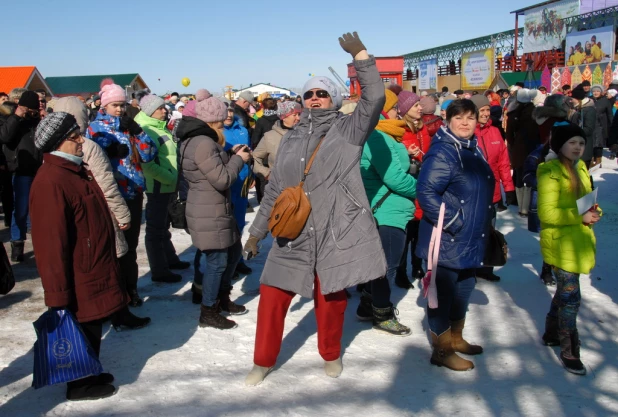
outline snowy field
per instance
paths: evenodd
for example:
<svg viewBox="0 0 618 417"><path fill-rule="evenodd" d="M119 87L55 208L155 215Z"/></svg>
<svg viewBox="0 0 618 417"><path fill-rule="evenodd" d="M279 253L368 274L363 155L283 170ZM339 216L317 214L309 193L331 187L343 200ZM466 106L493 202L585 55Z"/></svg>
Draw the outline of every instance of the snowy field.
<svg viewBox="0 0 618 417"><path fill-rule="evenodd" d="M544 320L555 287L546 288L537 277L541 262L537 236L527 232L526 221L517 216L516 206L499 215L498 226L508 240L511 254L508 264L495 272L503 278L498 284L480 280L472 296L465 337L484 346L485 353L474 358L475 370L459 373L429 365L430 347L423 300L418 287L409 291L393 288L393 300L399 309L401 321L413 329L411 337L399 338L376 332L354 318L360 295L353 290L347 311L343 341L344 372L338 380L325 376L317 349L316 326L311 300L296 297L287 318L281 354L277 366L260 387L244 387L244 376L251 370L260 273L271 241L266 241L259 257L249 263L255 272L235 283L232 296L250 309L249 314L235 318L239 327L230 331L198 328L199 306L191 303L192 270L183 271L184 280L176 285L151 283L142 237L139 256L140 270L139 291L147 302L133 312L152 317L152 325L136 331L115 332L108 323L104 328L101 361L106 371L114 373L119 392L106 400L72 403L64 401L65 385L31 389L35 333L31 324L45 311L42 290L29 245L26 263L14 266L18 282L12 293L0 298L0 417L45 416L367 416L618 416L618 284L615 277L618 259L618 163L604 159L605 167L594 174L605 216L595 228L598 241L597 266L591 275L580 278L583 298L578 324L582 345L582 358L589 371L585 378L567 373L560 364L557 349L541 345ZM174 231L174 243L183 260L194 260L190 237L183 231ZM0 231L1 240L9 241L8 230Z"/></svg>

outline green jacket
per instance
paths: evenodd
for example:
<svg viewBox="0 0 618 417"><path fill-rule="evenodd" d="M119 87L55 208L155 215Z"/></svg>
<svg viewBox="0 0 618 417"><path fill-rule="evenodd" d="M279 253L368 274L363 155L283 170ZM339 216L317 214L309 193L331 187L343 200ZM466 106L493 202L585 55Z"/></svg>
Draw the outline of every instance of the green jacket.
<svg viewBox="0 0 618 417"><path fill-rule="evenodd" d="M576 203L576 196L570 189L570 180L567 170L559 160L555 159L539 165L537 170L538 190L538 215L541 221L540 244L544 261L568 272L582 274L588 274L595 265L596 241L592 227L582 224L583 216L579 215ZM589 175L584 162L580 160L576 167L576 171L584 187L585 194L590 193L592 189Z"/></svg>
<svg viewBox="0 0 618 417"><path fill-rule="evenodd" d="M416 196L416 179L408 173L410 165L409 155L404 145L385 133L374 129L364 146L360 163L361 174L364 187L372 209L386 193L390 188L392 192L377 210L375 216L379 225L395 227L405 230L407 224L414 216L415 208L413 200Z"/></svg>
<svg viewBox="0 0 618 417"><path fill-rule="evenodd" d="M166 126L166 122L149 117L144 112L139 112L134 121L139 124L148 136L155 142L158 149L158 155L153 161L141 164L146 182L146 192L155 194L164 193L176 193L178 175L177 160L177 148L176 143L172 140L172 136Z"/></svg>

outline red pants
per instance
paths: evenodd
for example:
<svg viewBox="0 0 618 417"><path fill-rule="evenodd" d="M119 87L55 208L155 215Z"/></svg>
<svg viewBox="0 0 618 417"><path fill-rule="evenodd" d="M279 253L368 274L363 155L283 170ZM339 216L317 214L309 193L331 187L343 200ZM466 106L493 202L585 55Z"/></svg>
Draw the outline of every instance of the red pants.
<svg viewBox="0 0 618 417"><path fill-rule="evenodd" d="M285 317L295 293L262 284L260 288L260 297L258 311L254 357L254 363L259 366L266 367L274 367L280 351L284 328ZM321 295L319 278L316 276L314 284L314 297L315 313L317 322L318 348L320 354L324 360L331 361L340 357L341 349L341 339L343 331L344 314L347 304L346 292L342 291L326 295Z"/></svg>

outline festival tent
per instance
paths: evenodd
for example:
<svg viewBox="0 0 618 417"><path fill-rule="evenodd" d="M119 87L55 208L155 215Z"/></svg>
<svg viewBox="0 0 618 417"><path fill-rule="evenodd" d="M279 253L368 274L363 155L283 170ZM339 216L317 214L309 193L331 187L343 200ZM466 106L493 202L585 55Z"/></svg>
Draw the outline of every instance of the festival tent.
<svg viewBox="0 0 618 417"><path fill-rule="evenodd" d="M507 89L511 86L518 82L523 82L527 88L538 88L541 84L541 79L542 71L536 71L532 73L534 80L533 82L527 81L528 72L503 72L497 73L489 89L496 91L500 89Z"/></svg>

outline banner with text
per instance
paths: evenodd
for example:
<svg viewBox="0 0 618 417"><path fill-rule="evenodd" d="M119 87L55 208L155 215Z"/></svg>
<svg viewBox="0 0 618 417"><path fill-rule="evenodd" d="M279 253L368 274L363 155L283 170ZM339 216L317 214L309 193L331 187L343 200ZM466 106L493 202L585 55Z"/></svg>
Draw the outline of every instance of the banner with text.
<svg viewBox="0 0 618 417"><path fill-rule="evenodd" d="M615 38L613 25L599 28L571 33L567 35L566 42L565 55L566 65L569 66L611 61L613 57Z"/></svg>
<svg viewBox="0 0 618 417"><path fill-rule="evenodd" d="M493 48L470 52L463 54L461 61L461 88L464 90L481 90L488 89L492 83L494 77L495 61Z"/></svg>
<svg viewBox="0 0 618 417"><path fill-rule="evenodd" d="M566 38L566 25L563 20L568 17L579 15L580 4L580 0L563 0L557 2L525 11L524 38L524 53L536 52L561 48L562 41Z"/></svg>
<svg viewBox="0 0 618 417"><path fill-rule="evenodd" d="M419 62L419 74L418 89L420 90L437 89L437 58Z"/></svg>

